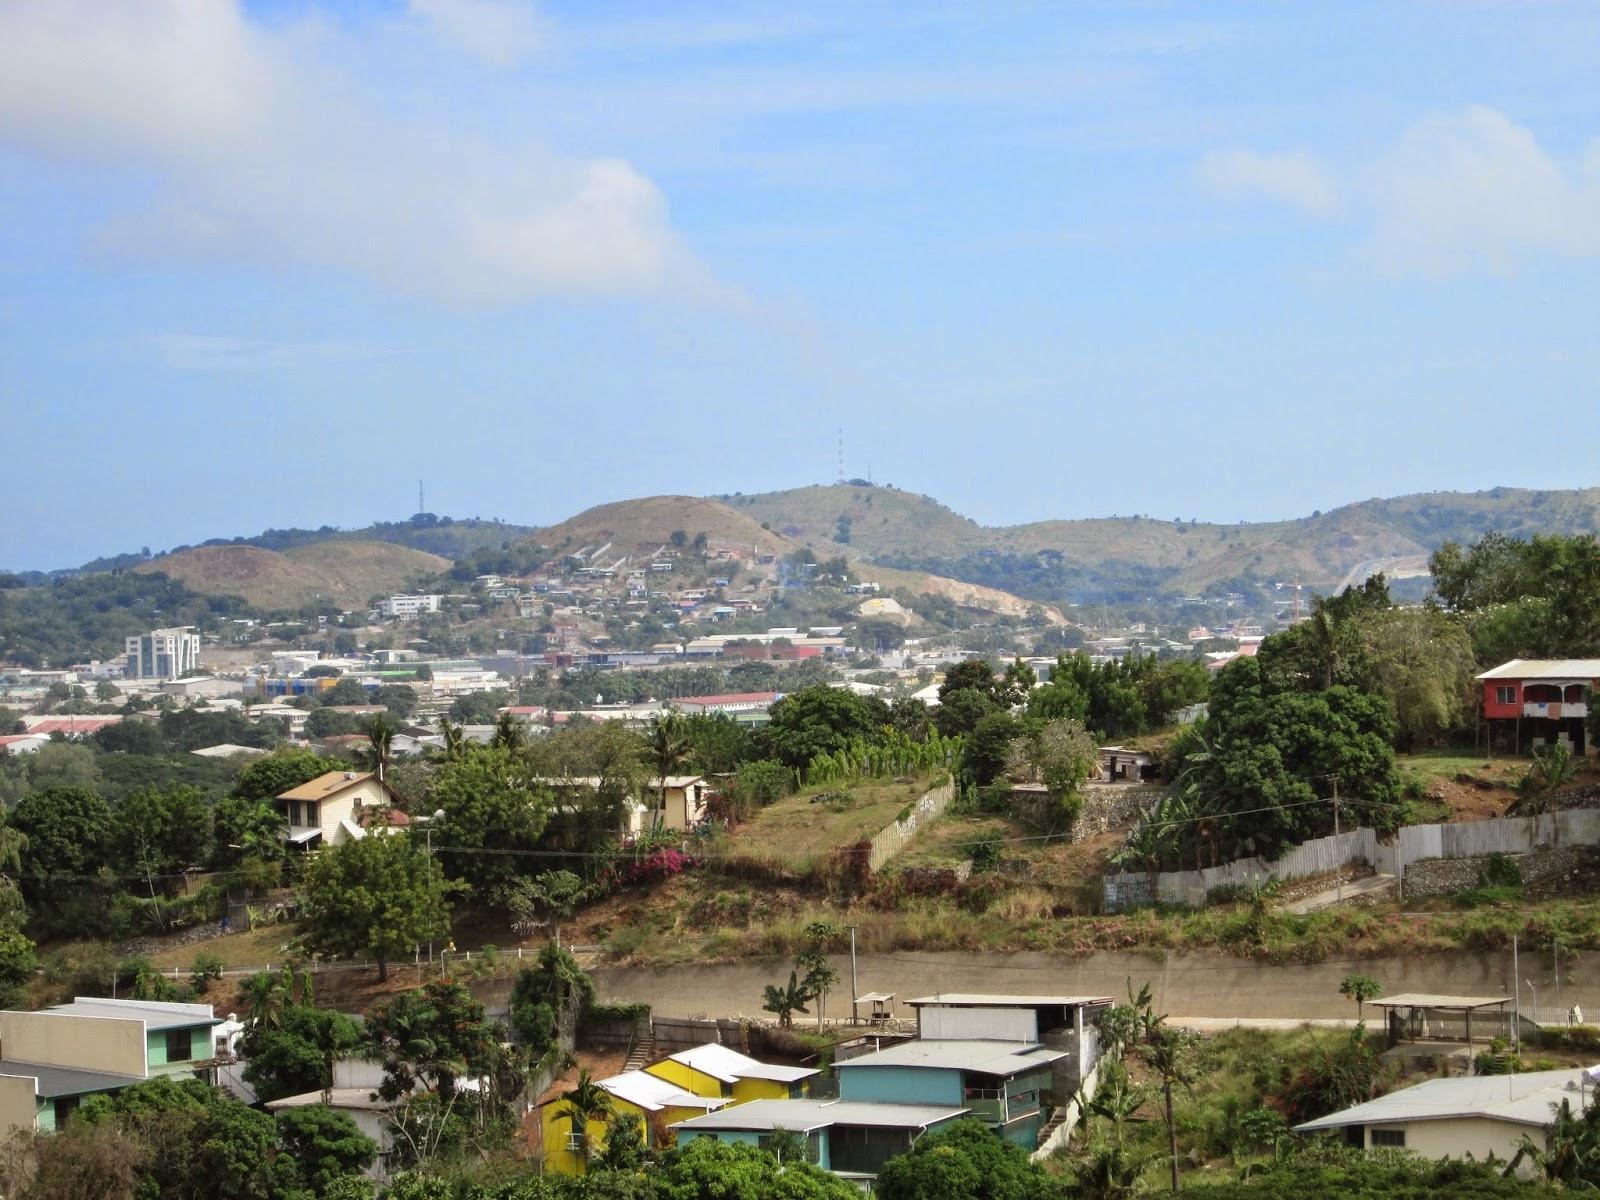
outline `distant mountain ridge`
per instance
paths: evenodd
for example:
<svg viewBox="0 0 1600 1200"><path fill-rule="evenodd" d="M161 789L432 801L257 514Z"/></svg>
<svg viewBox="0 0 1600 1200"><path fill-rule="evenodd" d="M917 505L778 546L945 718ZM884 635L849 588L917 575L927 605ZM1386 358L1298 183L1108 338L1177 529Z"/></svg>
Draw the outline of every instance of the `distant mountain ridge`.
<svg viewBox="0 0 1600 1200"><path fill-rule="evenodd" d="M1424 559L1446 541L1473 542L1491 530L1516 535L1592 532L1600 528L1600 488L1573 490L1494 489L1476 493L1438 492L1362 501L1294 520L1229 525L1140 516L1047 521L1006 527L984 527L926 496L858 482L722 498L725 503L788 537L817 545L848 535L848 551L891 566L928 570L1037 598L1059 600L1075 588L1112 593L1205 591L1222 585L1300 582L1317 590L1334 590L1367 565L1405 575L1424 569Z"/></svg>
<svg viewBox="0 0 1600 1200"><path fill-rule="evenodd" d="M1541 490L1501 487L1479 492L1435 492L1366 500L1291 520L1230 524L1136 516L1059 520L986 527L926 495L856 481L748 495L646 497L601 504L547 528L419 514L407 521L378 523L362 529L270 530L251 538L220 539L153 559L146 553L97 560L82 569L164 570L208 595L235 594L273 608L322 596L354 604L479 552L535 544L562 553L614 543L613 556L650 554L676 533L783 556L808 545L819 559L844 554L861 576L890 586L932 591L999 612L1025 612L1031 603L1118 603L1154 595L1185 595L1297 582L1314 591L1330 591L1378 569L1399 577L1425 572L1426 557L1446 540L1469 543L1494 530L1516 536L1600 531L1600 488ZM414 558L382 554L376 545L419 552ZM341 552L320 555L312 548L336 545ZM218 555L223 550L255 550L255 554Z"/></svg>

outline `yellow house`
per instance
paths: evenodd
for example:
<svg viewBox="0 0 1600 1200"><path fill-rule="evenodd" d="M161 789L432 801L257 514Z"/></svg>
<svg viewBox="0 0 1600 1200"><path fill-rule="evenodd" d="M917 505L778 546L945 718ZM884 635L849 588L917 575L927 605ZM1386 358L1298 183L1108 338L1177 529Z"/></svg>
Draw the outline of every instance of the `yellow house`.
<svg viewBox="0 0 1600 1200"><path fill-rule="evenodd" d="M668 1127L677 1122L720 1110L730 1101L695 1094L642 1070L633 1070L597 1081L596 1085L611 1095L613 1116L635 1115L643 1122L647 1147L675 1146L677 1142ZM545 1170L570 1176L583 1173L582 1145L573 1126L568 1102L558 1098L545 1104L541 1113L541 1132ZM586 1125L590 1147L595 1153L604 1147L610 1124L605 1120L592 1120Z"/></svg>
<svg viewBox="0 0 1600 1200"><path fill-rule="evenodd" d="M722 1045L711 1043L679 1052L646 1067L645 1071L700 1096L726 1099L735 1104L761 1099L801 1099L808 1094L807 1080L819 1073L816 1069L767 1064Z"/></svg>
<svg viewBox="0 0 1600 1200"><path fill-rule="evenodd" d="M409 823L405 813L397 809L395 793L373 773L332 771L278 795L274 803L288 818L287 841L306 850L321 845L332 846L363 838L377 814L381 814L386 828L391 830Z"/></svg>

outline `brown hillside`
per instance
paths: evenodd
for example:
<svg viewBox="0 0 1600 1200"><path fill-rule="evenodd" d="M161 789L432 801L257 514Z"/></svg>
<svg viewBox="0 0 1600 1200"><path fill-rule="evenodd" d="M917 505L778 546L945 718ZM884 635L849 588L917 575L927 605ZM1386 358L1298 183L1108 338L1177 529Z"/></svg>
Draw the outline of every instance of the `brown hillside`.
<svg viewBox="0 0 1600 1200"><path fill-rule="evenodd" d="M337 541L298 547L282 553L251 546L230 545L198 547L158 558L135 569L142 572L162 572L203 594L240 596L256 608L289 609L324 601L348 608L366 604L373 596L402 589L415 579L448 568L450 560L401 546L379 542Z"/></svg>
<svg viewBox="0 0 1600 1200"><path fill-rule="evenodd" d="M804 536L790 537L763 527L758 520L721 501L682 496L658 496L601 505L534 534L534 540L560 555L586 548L592 551L611 543L604 557L611 562L623 556L647 556L669 542L674 531L681 530L691 539L703 531L712 547L722 542L782 556L808 545L820 559L839 552L853 557L855 550L830 540L837 527L830 521L828 536L813 535L811 530L801 531ZM861 578L888 588L904 587L916 594L943 595L965 606L1008 615L1025 615L1034 605L1010 593L921 572L898 571L857 561L853 567ZM1046 609L1047 618L1057 622L1062 619L1055 609Z"/></svg>
<svg viewBox="0 0 1600 1200"><path fill-rule="evenodd" d="M605 504L585 511L561 523L535 532L534 539L558 554L613 544L605 557L648 555L669 542L674 531L683 531L691 540L703 532L712 545L722 542L747 547L756 546L764 553L783 554L797 548L783 537L761 527L761 523L717 501L687 496L656 496Z"/></svg>

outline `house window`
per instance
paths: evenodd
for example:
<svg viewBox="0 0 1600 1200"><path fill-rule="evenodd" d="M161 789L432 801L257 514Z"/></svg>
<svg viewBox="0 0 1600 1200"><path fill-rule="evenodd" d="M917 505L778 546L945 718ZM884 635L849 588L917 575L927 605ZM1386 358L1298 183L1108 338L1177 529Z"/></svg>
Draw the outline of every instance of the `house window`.
<svg viewBox="0 0 1600 1200"><path fill-rule="evenodd" d="M1373 1128L1370 1135L1372 1148L1404 1148L1406 1144L1406 1137L1404 1129Z"/></svg>
<svg viewBox="0 0 1600 1200"><path fill-rule="evenodd" d="M566 1147L567 1151L574 1153L582 1153L584 1149L582 1136L577 1133L569 1133L567 1140Z"/></svg>
<svg viewBox="0 0 1600 1200"><path fill-rule="evenodd" d="M1497 703L1509 705L1516 703L1516 690L1514 686L1501 685L1496 687L1496 697Z"/></svg>
<svg viewBox="0 0 1600 1200"><path fill-rule="evenodd" d="M190 1029L185 1028L167 1030L166 1035L166 1059L168 1063L188 1061L193 1057Z"/></svg>

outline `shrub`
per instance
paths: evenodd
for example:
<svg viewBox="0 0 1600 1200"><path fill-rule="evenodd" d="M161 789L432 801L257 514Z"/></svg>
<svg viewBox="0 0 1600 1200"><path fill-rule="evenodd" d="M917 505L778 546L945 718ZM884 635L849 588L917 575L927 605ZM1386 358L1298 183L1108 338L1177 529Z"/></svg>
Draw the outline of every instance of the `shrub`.
<svg viewBox="0 0 1600 1200"><path fill-rule="evenodd" d="M1522 871L1514 858L1504 853L1494 853L1489 855L1479 873L1479 883L1486 887L1520 887L1523 882Z"/></svg>
<svg viewBox="0 0 1600 1200"><path fill-rule="evenodd" d="M190 965L190 984L196 993L203 993L212 983L221 979L225 965L221 957L210 951L198 952Z"/></svg>

